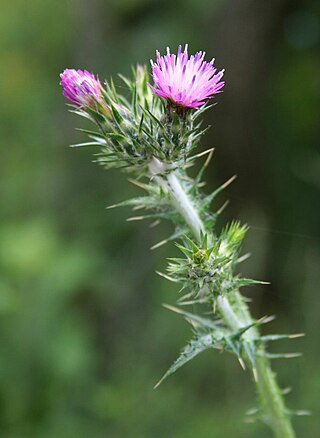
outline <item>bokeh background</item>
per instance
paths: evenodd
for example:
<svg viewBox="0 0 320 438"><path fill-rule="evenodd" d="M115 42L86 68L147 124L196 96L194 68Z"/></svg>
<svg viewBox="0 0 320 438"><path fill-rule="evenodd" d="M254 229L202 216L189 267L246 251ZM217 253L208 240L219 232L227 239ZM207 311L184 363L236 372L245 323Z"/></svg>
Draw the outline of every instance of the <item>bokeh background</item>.
<svg viewBox="0 0 320 438"><path fill-rule="evenodd" d="M84 138L73 128L83 126L83 121L68 113L59 85L59 73L66 67L86 68L107 79L114 75L118 87L123 86L116 73L130 74L130 65L148 62L156 49L188 42L192 51L206 49L209 58L215 55L218 68L226 68L226 88L205 120L213 127L203 141L203 147L217 147L207 178L209 191L236 173L239 177L220 199L219 207L227 198L231 201L220 223L237 217L251 226L244 249L253 255L241 268L244 275L271 281L272 285L244 291L251 298L253 315L276 314L277 318L265 332L307 332L307 338L273 346L275 351L303 351L303 358L273 363L283 387L294 386L286 401L291 408L313 410L313 417L293 419L299 437L319 437L320 352L319 348L320 310L320 153L319 149L320 63L320 4L315 0L175 0L5 0L1 2L0 27L0 128L1 132L0 313L0 436L5 438L142 437L209 438L266 438L271 435L260 423L248 424L243 421L246 410L255 406L254 390L249 376L241 370L234 357L206 351L155 391L151 389L191 335L183 320L161 307L161 302L174 303L178 290L154 273L175 250L171 244L151 253L149 247L169 234L170 223L151 230L145 223L126 223L129 210L105 210L106 206L139 193L127 180L127 176L116 171L106 172L92 163L92 149L73 150L66 146Z"/></svg>

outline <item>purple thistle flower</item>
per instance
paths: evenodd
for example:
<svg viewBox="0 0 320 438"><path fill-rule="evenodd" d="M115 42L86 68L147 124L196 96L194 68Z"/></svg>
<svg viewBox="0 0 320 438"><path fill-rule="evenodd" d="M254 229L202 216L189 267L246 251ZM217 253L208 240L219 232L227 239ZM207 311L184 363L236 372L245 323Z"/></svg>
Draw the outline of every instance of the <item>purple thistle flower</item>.
<svg viewBox="0 0 320 438"><path fill-rule="evenodd" d="M101 92L102 86L99 80L95 78L93 74L90 73L86 70L65 69L60 75L61 80L60 84L63 88L63 95L71 102L75 105L81 107L86 107L95 108L96 101L101 101L102 97Z"/></svg>
<svg viewBox="0 0 320 438"><path fill-rule="evenodd" d="M169 100L178 106L189 108L197 108L204 105L206 99L210 98L215 94L220 92L224 85L224 81L220 81L224 73L224 69L217 73L217 69L213 67L214 59L209 62L204 61L205 52L200 51L195 54L188 57L188 47L187 43L183 53L180 44L177 55L169 53L171 49L167 48L167 55L161 56L158 50L156 51L157 61L153 62L151 59L152 75L155 85L148 84L152 89L156 95Z"/></svg>

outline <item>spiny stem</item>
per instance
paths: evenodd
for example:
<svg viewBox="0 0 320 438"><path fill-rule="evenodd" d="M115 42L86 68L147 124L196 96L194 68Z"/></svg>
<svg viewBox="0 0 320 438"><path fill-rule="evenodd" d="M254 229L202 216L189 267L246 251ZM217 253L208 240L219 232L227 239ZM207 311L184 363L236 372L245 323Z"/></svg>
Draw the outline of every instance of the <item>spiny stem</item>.
<svg viewBox="0 0 320 438"><path fill-rule="evenodd" d="M187 223L190 227L199 242L201 237L201 232L204 232L204 226L186 193L182 188L180 183L176 175L172 172L167 175L167 181L169 188L170 193L174 194L173 200L176 205L178 210L182 215L185 219Z"/></svg>
<svg viewBox="0 0 320 438"><path fill-rule="evenodd" d="M201 233L205 230L203 223L200 218L190 199L182 187L178 178L174 172L170 172L170 169L166 165L155 158L153 158L149 166L152 176L153 174L161 186L170 193L173 205L174 205L190 228L197 239L200 240ZM163 176L165 173L165 179Z"/></svg>
<svg viewBox="0 0 320 438"><path fill-rule="evenodd" d="M256 386L262 408L264 421L271 427L274 432L276 438L294 438L295 434L289 417L286 411L286 408L283 397L277 383L275 374L270 367L269 360L265 357L261 356L256 358L257 374L257 379Z"/></svg>
<svg viewBox="0 0 320 438"><path fill-rule="evenodd" d="M275 374L272 372L269 361L266 357L263 356L264 350L262 346L257 350L258 355L256 358L256 369L252 369L253 374L262 410L263 419L274 431L275 437L280 438L294 438L295 434L288 416L286 410L283 397L277 383ZM237 316L236 311L231 305L227 297L219 297L217 305L224 320L233 330L237 330L252 323L252 319L249 313L249 309L245 303L241 294L237 291L237 298L242 307L242 313L241 318ZM256 328L252 327L243 334L247 341L257 339L259 334Z"/></svg>
<svg viewBox="0 0 320 438"><path fill-rule="evenodd" d="M276 438L294 438L295 436L290 420L286 410L283 397L277 383L275 375L271 369L269 361L264 355L264 349L262 345L257 346L255 341L259 339L259 334L257 329L253 327L244 333L244 339L252 345L256 354L256 369L252 367L252 371L254 378L262 410L262 415L263 419L270 427L273 431ZM163 189L169 193L172 200L172 204L182 216L198 241L205 227L196 209L188 195L184 189L177 173L167 168L165 164L154 158L151 162L149 168L151 173L157 180ZM253 319L250 314L248 308L241 294L237 291L232 293L232 301L226 296L220 296L217 300L217 308L227 326L236 331L253 323ZM213 240L212 234L209 238Z"/></svg>

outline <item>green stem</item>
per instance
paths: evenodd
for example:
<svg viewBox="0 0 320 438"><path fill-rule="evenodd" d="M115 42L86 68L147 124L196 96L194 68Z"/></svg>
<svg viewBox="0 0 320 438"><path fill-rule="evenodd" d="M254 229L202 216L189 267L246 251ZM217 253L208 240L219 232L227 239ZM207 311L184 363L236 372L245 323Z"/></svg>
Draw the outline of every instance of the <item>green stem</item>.
<svg viewBox="0 0 320 438"><path fill-rule="evenodd" d="M201 232L204 232L205 228L196 210L192 204L188 196L181 185L181 184L174 172L170 172L170 168L166 165L155 158L154 157L150 164L150 170L163 188L171 194L173 204L179 212L191 229L196 238L200 241ZM166 178L162 178L164 174Z"/></svg>
<svg viewBox="0 0 320 438"><path fill-rule="evenodd" d="M252 370L261 407L263 419L274 432L276 438L294 438L295 436L289 417L286 411L283 397L277 383L275 374L272 372L269 361L264 355L264 350L262 346L256 350L257 355L256 360L256 368ZM231 328L236 331L243 327L251 324L253 320L250 315L248 307L240 293L237 291L235 295L237 300L232 306L229 300L225 297L219 297L218 302L218 308L225 322ZM252 328L243 334L247 342L253 341L259 337L259 332L254 328Z"/></svg>
<svg viewBox="0 0 320 438"><path fill-rule="evenodd" d="M256 368L251 367L256 386L261 406L263 419L271 428L276 438L294 438L295 434L291 425L290 419L285 406L283 397L277 383L275 375L271 369L269 361L264 355L264 350L262 346L257 347L255 340L259 339L259 331L255 328L251 328L244 333L244 340L254 346L254 350L256 354ZM150 164L150 172L156 178L163 189L167 191L170 195L174 206L179 212L198 240L205 229L205 227L192 201L184 189L179 178L179 174L172 172L162 163L155 159ZM253 319L250 314L248 307L240 293L236 290L229 299L229 296L220 296L217 301L217 308L224 321L232 330L236 331L253 323Z"/></svg>
<svg viewBox="0 0 320 438"><path fill-rule="evenodd" d="M257 380L256 385L265 422L273 429L275 437L280 438L294 438L295 434L289 417L287 413L283 397L277 383L275 374L272 370L269 362L266 357L261 356L256 358L257 374Z"/></svg>

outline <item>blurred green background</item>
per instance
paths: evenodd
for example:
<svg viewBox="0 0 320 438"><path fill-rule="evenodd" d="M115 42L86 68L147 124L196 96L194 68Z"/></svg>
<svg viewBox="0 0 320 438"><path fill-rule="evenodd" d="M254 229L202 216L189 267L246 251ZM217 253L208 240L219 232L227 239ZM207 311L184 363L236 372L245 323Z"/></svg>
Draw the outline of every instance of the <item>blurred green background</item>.
<svg viewBox="0 0 320 438"><path fill-rule="evenodd" d="M249 376L241 370L233 357L212 352L204 353L156 390L151 389L190 336L189 327L178 317L161 307L161 302L175 303L177 289L154 273L174 251L172 244L150 253L149 247L169 234L170 223L151 230L145 223L126 223L129 210L105 210L105 206L139 193L127 180L127 176L116 171L106 172L92 163L92 150L73 150L66 146L84 138L73 128L83 126L83 122L67 112L59 84L59 74L65 67L85 68L107 79L118 72L129 74L132 63L147 63L158 47L162 52L168 44L173 50L180 43L189 42L191 52L202 49L215 58L218 68L226 67L226 90L217 98L218 105L205 116L212 129L203 141L203 147L216 146L215 156L207 176L207 191L236 173L239 178L218 201L231 200L220 223L237 217L251 226L244 249L253 255L242 267L244 275L271 281L272 285L244 291L251 298L253 315L274 314L278 317L265 332L307 332L306 338L274 346L274 350L303 351L303 358L273 363L283 387L294 386L286 401L292 409L312 409L313 417L293 419L299 437L319 437L320 352L319 348L320 310L320 153L319 149L320 63L320 6L318 1L268 0L176 0L5 0L1 2L0 26L0 120L1 140L0 309L0 436L5 438L44 437L86 437L265 438L272 436L260 423L248 424L243 421L246 410L255 406L254 390Z"/></svg>

